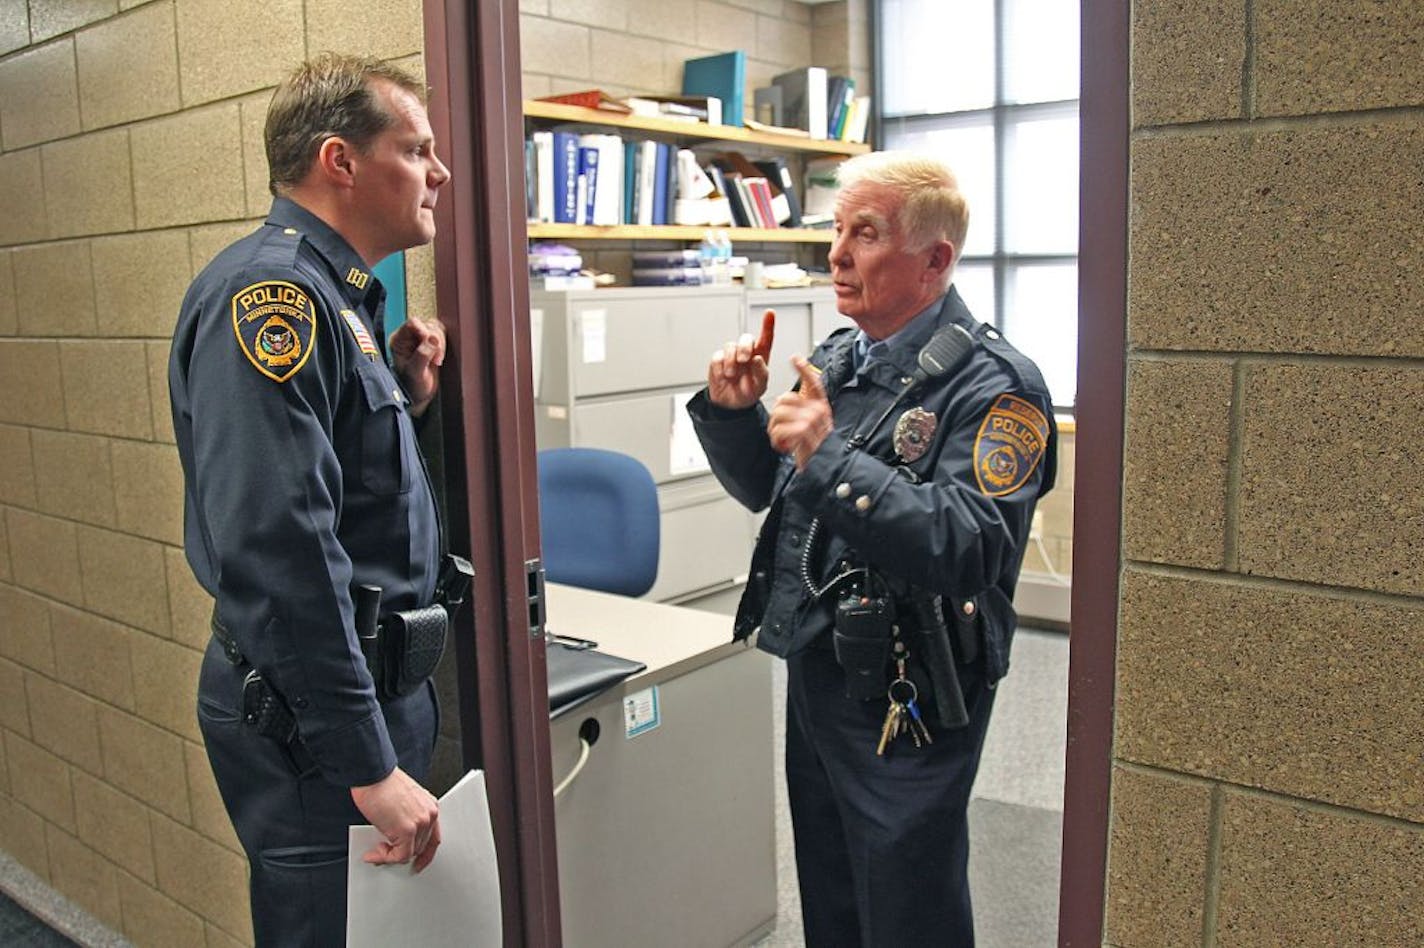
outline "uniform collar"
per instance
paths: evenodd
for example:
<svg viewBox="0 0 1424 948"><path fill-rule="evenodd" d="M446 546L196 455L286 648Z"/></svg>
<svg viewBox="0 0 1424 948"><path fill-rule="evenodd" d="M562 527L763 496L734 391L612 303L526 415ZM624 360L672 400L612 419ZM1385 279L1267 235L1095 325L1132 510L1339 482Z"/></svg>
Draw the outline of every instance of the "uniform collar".
<svg viewBox="0 0 1424 948"><path fill-rule="evenodd" d="M938 328L950 322L959 323L973 333L974 321L955 289L951 286L948 292L917 314L899 330L884 340L873 341L861 330L856 335L857 363L871 380L893 388L916 370L919 351ZM869 364L864 362L868 350Z"/></svg>
<svg viewBox="0 0 1424 948"><path fill-rule="evenodd" d="M295 231L322 257L329 266L345 297L356 308L364 308L374 320L384 298L384 290L370 269L345 239L322 219L288 198L278 197L274 199L266 224L283 228L285 232Z"/></svg>

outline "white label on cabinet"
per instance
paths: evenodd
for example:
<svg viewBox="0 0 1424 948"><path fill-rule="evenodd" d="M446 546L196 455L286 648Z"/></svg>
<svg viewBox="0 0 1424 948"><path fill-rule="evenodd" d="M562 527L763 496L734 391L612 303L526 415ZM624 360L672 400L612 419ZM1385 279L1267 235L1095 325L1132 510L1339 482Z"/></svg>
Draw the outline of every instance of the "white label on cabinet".
<svg viewBox="0 0 1424 948"><path fill-rule="evenodd" d="M605 310L584 310L579 317L582 340L582 360L585 364L606 362L607 322Z"/></svg>
<svg viewBox="0 0 1424 948"><path fill-rule="evenodd" d="M686 407L695 392L682 392L671 395L672 407L672 419L670 445L669 472L673 475L682 475L710 471L710 465L697 437Z"/></svg>
<svg viewBox="0 0 1424 948"><path fill-rule="evenodd" d="M657 686L625 696L623 700L626 739L630 739L655 728L660 725L659 691Z"/></svg>
<svg viewBox="0 0 1424 948"><path fill-rule="evenodd" d="M566 406L558 405L546 405L546 414L549 419L556 420L566 420L568 417L568 410Z"/></svg>

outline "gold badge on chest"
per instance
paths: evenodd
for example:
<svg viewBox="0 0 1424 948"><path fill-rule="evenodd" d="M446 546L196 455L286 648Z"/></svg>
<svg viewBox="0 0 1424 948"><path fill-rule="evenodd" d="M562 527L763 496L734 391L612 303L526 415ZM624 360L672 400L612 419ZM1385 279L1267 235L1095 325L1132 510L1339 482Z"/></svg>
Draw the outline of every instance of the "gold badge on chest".
<svg viewBox="0 0 1424 948"><path fill-rule="evenodd" d="M919 406L903 412L895 424L893 432L893 447L896 454L903 462L910 463L916 461L926 453L932 440L937 427L937 419L935 414Z"/></svg>

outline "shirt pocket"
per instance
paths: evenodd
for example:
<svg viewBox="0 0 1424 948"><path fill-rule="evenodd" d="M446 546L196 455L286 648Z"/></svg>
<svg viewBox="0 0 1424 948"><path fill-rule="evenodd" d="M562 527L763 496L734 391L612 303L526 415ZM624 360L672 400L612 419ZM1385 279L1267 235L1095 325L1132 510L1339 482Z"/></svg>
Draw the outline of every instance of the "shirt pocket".
<svg viewBox="0 0 1424 948"><path fill-rule="evenodd" d="M366 413L361 426L360 477L364 486L375 494L386 495L400 494L410 491L412 480L405 428L410 424L405 405L405 399L392 375L374 362L357 363L357 372L361 386Z"/></svg>

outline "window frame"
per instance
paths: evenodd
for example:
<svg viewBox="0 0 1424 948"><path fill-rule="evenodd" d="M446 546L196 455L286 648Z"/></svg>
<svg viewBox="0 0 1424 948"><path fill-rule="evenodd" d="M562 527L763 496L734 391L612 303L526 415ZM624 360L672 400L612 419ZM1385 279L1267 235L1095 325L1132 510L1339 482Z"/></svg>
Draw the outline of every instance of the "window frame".
<svg viewBox="0 0 1424 948"><path fill-rule="evenodd" d="M1006 246L1006 142L1011 126L1036 117L1072 114L1078 125L1081 151L1081 86L1078 97L1030 102L1013 102L1006 99L1006 0L993 0L994 64L994 103L984 107L944 112L888 113L883 93L876 95L873 105L873 140L882 148L889 147L888 134L931 130L936 126L988 117L994 145L993 249L988 253L965 253L955 264L987 265L991 269L994 298L992 324L1002 332L1005 328L1005 307L1011 270L1045 264L1073 262L1075 272L1081 280L1080 245L1071 252L1014 252ZM875 90L887 89L882 43L888 41L884 34L883 0L873 0L871 7L872 31L872 62ZM1075 404L1054 402L1055 412L1071 417ZM1076 385L1073 402L1077 401Z"/></svg>

